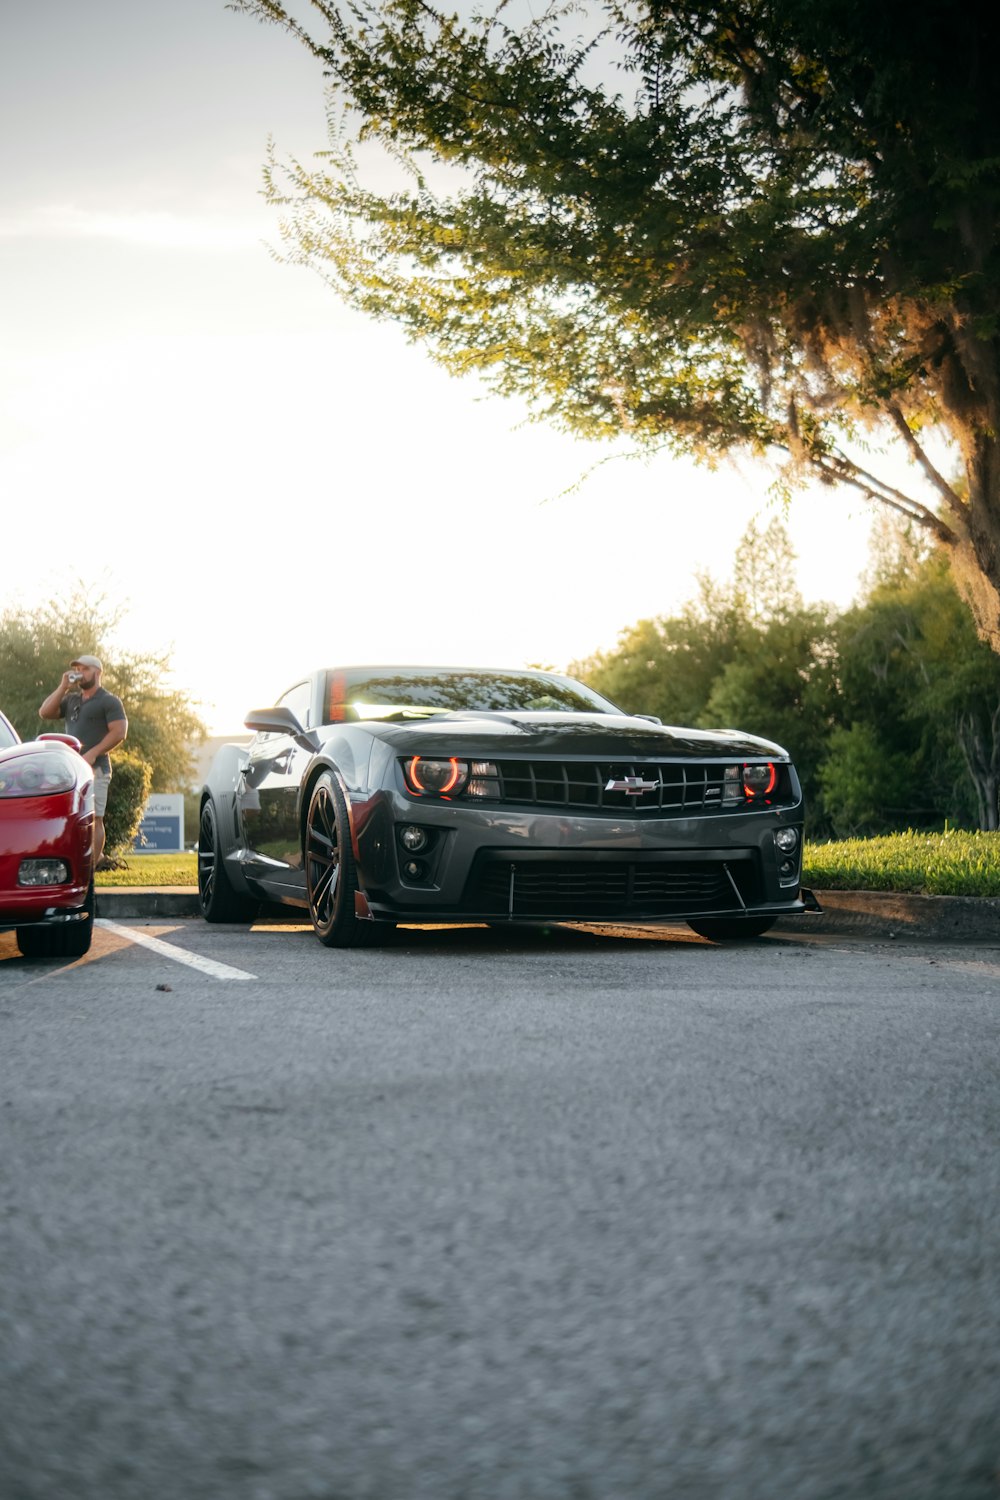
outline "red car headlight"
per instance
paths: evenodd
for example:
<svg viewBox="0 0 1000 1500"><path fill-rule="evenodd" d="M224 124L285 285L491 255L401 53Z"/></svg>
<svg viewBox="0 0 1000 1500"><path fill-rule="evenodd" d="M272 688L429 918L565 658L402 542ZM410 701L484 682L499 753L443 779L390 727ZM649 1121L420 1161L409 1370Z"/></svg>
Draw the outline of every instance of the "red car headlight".
<svg viewBox="0 0 1000 1500"><path fill-rule="evenodd" d="M71 791L76 784L76 771L67 757L57 753L43 753L21 756L4 761L0 767L0 798L10 798L44 796L55 793Z"/></svg>

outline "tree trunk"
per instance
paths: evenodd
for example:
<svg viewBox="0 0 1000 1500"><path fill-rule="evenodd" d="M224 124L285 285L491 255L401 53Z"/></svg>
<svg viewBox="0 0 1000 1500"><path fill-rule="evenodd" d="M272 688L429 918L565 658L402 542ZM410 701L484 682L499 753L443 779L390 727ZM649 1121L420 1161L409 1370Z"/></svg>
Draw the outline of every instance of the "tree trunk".
<svg viewBox="0 0 1000 1500"><path fill-rule="evenodd" d="M959 422L955 413L950 428L962 448L967 484L967 501L960 505L951 505L944 519L954 538L949 547L953 576L963 598L971 610L979 637L1000 655L1000 440L985 429L985 422Z"/></svg>
<svg viewBox="0 0 1000 1500"><path fill-rule="evenodd" d="M979 827L985 831L997 831L1000 826L1000 705L997 706L987 726L972 713L961 714L957 726L959 740L975 791L979 810Z"/></svg>

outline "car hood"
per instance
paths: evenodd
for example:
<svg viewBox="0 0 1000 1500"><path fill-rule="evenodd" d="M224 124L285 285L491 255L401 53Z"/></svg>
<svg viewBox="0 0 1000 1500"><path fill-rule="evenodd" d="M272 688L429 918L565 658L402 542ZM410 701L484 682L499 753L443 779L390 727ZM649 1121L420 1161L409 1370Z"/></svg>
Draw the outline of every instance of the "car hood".
<svg viewBox="0 0 1000 1500"><path fill-rule="evenodd" d="M660 759L667 758L767 757L788 760L787 751L770 741L735 730L711 731L660 725L626 716L528 712L454 712L417 722L372 724L371 732L398 753L432 754L439 748L441 754L472 757L549 755L568 757Z"/></svg>
<svg viewBox="0 0 1000 1500"><path fill-rule="evenodd" d="M0 749L0 763L16 758L41 754L51 755L54 750L58 754L76 758L75 753L66 745L59 741L46 741L32 740L22 742Z"/></svg>

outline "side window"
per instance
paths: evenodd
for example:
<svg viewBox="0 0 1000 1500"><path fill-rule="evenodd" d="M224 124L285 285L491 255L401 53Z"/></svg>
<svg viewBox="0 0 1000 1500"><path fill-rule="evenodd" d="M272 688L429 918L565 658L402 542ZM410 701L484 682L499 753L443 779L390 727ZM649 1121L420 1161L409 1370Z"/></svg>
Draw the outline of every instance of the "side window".
<svg viewBox="0 0 1000 1500"><path fill-rule="evenodd" d="M298 684L284 693L278 700L278 705L290 709L304 728L310 728L312 689L312 684L308 680Z"/></svg>

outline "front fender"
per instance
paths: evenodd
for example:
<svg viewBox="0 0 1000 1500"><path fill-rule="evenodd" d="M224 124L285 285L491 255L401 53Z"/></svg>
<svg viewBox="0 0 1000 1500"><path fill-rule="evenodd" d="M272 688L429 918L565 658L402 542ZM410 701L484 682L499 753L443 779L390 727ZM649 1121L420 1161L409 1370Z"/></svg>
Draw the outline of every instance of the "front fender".
<svg viewBox="0 0 1000 1500"><path fill-rule="evenodd" d="M249 760L249 747L232 744L221 746L213 759L202 788L202 799L207 793L217 798L235 794L240 777Z"/></svg>
<svg viewBox="0 0 1000 1500"><path fill-rule="evenodd" d="M359 747L356 740L337 735L325 742L321 750L311 758L307 764L299 785L297 813L300 830L304 832L306 812L315 781L322 772L328 770L335 775L343 793L351 821L353 838L354 804L358 801L365 801L369 795L369 772L372 750L372 740Z"/></svg>
<svg viewBox="0 0 1000 1500"><path fill-rule="evenodd" d="M230 883L237 894L255 896L244 875L242 836L237 806L237 794L243 773L249 761L249 747L230 744L221 746L212 762L202 788L198 811L210 797L215 807L219 847L216 855L223 863Z"/></svg>

